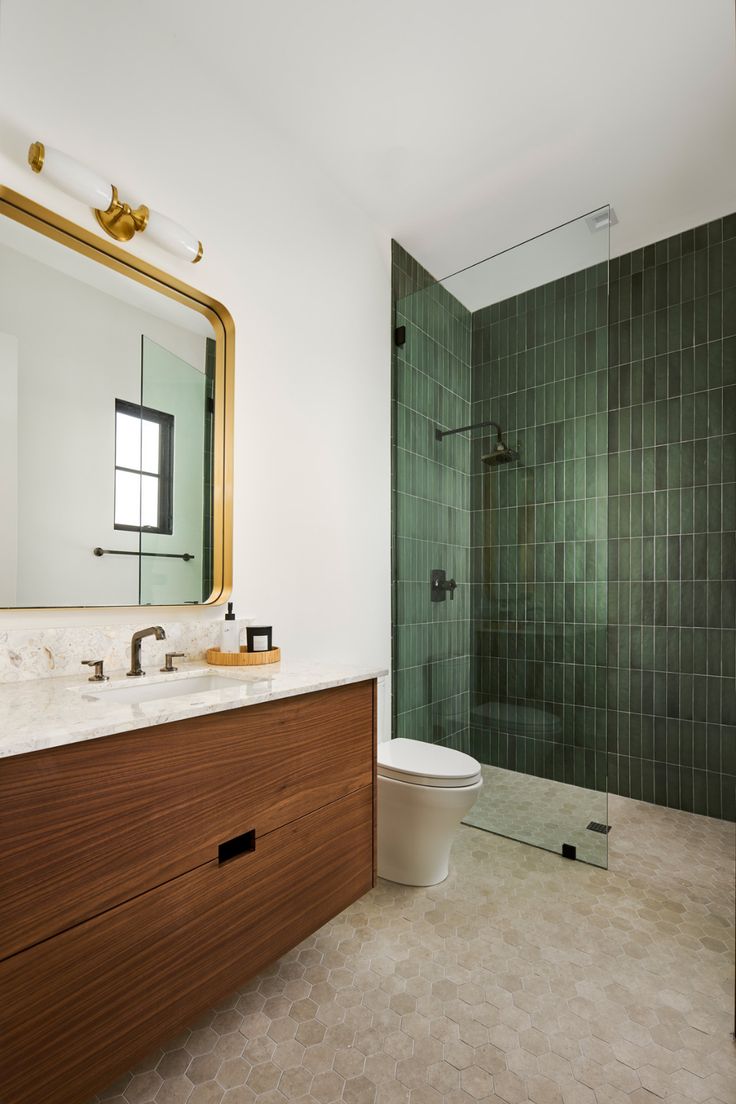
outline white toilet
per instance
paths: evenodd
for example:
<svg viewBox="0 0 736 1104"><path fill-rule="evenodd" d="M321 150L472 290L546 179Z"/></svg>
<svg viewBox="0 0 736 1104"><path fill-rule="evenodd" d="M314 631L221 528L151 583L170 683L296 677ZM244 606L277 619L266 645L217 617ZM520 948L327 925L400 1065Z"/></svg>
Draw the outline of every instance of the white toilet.
<svg viewBox="0 0 736 1104"><path fill-rule="evenodd" d="M462 819L474 804L483 785L480 764L470 756L452 749L416 740L398 738L379 744L377 756L378 790L377 826L378 846L377 872L380 877L405 885L428 886L442 882L448 875L449 854L454 837Z"/></svg>

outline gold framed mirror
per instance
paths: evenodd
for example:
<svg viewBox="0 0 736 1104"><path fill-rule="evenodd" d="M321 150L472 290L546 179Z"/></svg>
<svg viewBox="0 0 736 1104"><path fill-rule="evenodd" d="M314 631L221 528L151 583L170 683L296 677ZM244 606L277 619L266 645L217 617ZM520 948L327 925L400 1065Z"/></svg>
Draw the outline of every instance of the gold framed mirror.
<svg viewBox="0 0 736 1104"><path fill-rule="evenodd" d="M0 437L0 609L220 604L231 594L232 573L234 323L227 309L209 296L4 186L0 190Z"/></svg>

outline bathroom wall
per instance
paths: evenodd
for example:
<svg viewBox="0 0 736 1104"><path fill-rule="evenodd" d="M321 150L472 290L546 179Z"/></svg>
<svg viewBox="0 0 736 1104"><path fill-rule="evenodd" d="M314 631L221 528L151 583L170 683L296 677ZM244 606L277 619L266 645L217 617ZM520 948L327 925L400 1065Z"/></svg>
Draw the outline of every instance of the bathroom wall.
<svg viewBox="0 0 736 1104"><path fill-rule="evenodd" d="M238 101L215 59L200 55L195 37L179 35L167 15L143 0L126 4L125 26L146 28L119 49L110 45L110 10L78 0L68 2L3 0L0 10L0 181L93 231L97 226L90 211L29 171L25 162L28 143L37 137L64 150L108 176L127 198L136 196L193 229L205 244L204 260L195 267L179 262L139 236L129 250L220 299L233 312L236 328L235 597L237 612L271 622L285 656L389 666L390 654L390 239L311 163L309 154L259 119L259 105ZM115 626L125 635L131 611L0 613L0 628L51 626ZM156 618L220 619L222 610L159 610Z"/></svg>
<svg viewBox="0 0 736 1104"><path fill-rule="evenodd" d="M495 434L474 437L471 456L473 568L473 647L469 750L483 762L593 789L606 788L607 404L607 265L599 264L484 308L473 313L473 423L494 418L519 456L518 462L488 468L480 458L495 445Z"/></svg>
<svg viewBox="0 0 736 1104"><path fill-rule="evenodd" d="M611 260L608 395L600 374L607 358L592 342L584 353L584 375L575 362L573 390L539 357L545 336L530 314L525 331L539 334L527 347L537 353L536 395L529 389L528 356L513 367L499 320L513 311L513 301L492 306L490 333L487 310L474 313L474 416L492 408L505 427L527 424L530 406L537 426L553 417L575 439L573 415L608 409L608 472L586 461L585 472L557 462L548 487L535 487L531 500L558 504L536 513L532 541L552 540L548 569L542 557L542 581L555 580L564 615L562 658L574 661L560 681L562 697L547 690L555 678L548 641L508 645L502 629L507 618L524 617L531 592L525 548L529 526L522 472L474 476L474 575L485 587L476 604L473 699L537 700L563 718L563 743L574 745L549 759L549 737L539 740L491 738L491 762L547 775L580 784L689 811L733 819L736 778L736 607L736 217L729 216ZM579 298L568 306L600 327L606 293L599 269L588 269L567 280ZM582 495L597 509L558 529L559 506ZM580 621L576 590L595 603L582 636L571 622ZM562 592L552 550L574 573ZM526 294L539 311L555 284ZM489 635L483 617L495 608L500 617ZM545 618L545 632L560 621L555 604ZM572 726L565 718L565 701L575 703ZM607 518L598 510L608 484ZM481 398L489 388L492 399L488 409ZM596 531L579 538L592 519ZM525 458L529 435L520 433ZM605 434L598 420L598 445ZM600 754L607 743L607 768ZM607 639L598 631L608 621Z"/></svg>
<svg viewBox="0 0 736 1104"><path fill-rule="evenodd" d="M435 427L451 428L469 423L471 313L444 289L433 285L432 278L397 243L393 243L394 324L406 327L406 343L394 348L393 454L394 458L394 585L394 736L456 744L466 730L469 695L470 596L468 591L470 526L467 434L435 441ZM430 571L441 567L460 584L453 600L430 602Z"/></svg>
<svg viewBox="0 0 736 1104"><path fill-rule="evenodd" d="M472 696L463 746L484 761L715 817L735 819L736 755L736 214L618 257L610 263L610 322L607 315L605 266L597 266L473 313L471 422L497 417L522 462L493 470L480 464L493 439L481 436L462 456L457 470L472 487L469 501L461 484L454 501L472 510L472 633L467 667L454 667L459 680L467 670ZM478 712L490 701L511 701L549 712L561 719L558 733L511 735ZM411 706L420 715L428 683L414 677ZM404 665L404 623L396 628L396 663ZM431 410L438 422L448 417L441 405ZM452 392L437 391L439 403ZM400 487L407 476L396 468Z"/></svg>
<svg viewBox="0 0 736 1104"><path fill-rule="evenodd" d="M610 393L609 783L611 791L683 809L733 819L736 773L736 215L730 215L611 261Z"/></svg>

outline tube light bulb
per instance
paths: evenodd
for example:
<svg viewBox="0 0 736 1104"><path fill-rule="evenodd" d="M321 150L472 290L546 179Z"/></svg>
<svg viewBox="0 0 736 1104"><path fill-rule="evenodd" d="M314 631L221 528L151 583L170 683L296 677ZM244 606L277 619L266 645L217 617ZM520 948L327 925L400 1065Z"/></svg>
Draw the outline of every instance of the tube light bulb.
<svg viewBox="0 0 736 1104"><path fill-rule="evenodd" d="M110 207L113 196L112 186L96 173L61 151L48 147L36 141L29 151L29 163L34 171L43 174L49 181L74 198L95 209L106 210Z"/></svg>
<svg viewBox="0 0 736 1104"><path fill-rule="evenodd" d="M201 258L203 251L202 243L186 229L174 221L154 210L150 210L145 230L145 234L158 245L180 258L196 264Z"/></svg>

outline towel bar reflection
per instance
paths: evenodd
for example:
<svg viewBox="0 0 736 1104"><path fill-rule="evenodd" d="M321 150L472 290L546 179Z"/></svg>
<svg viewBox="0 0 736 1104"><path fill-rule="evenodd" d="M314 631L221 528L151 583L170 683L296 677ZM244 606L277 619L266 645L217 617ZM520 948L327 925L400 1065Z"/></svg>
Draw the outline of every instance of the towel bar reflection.
<svg viewBox="0 0 736 1104"><path fill-rule="evenodd" d="M187 562L196 558L193 554L186 553L182 554L137 551L117 550L104 549L98 546L93 549L93 554L98 557L105 555L140 556L181 559Z"/></svg>

